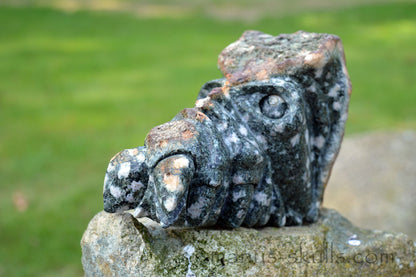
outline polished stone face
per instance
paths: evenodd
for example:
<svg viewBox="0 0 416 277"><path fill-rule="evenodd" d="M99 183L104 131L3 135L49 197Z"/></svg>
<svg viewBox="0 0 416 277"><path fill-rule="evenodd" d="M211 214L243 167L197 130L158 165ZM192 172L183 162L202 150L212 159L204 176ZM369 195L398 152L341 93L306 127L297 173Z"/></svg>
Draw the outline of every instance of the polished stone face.
<svg viewBox="0 0 416 277"><path fill-rule="evenodd" d="M230 45L221 53L219 61L225 78L208 82L201 89L194 108L183 110L171 121L152 129L146 137L145 146L122 151L111 160L107 170L104 185L104 211L116 212L134 208L136 217L148 216L166 226L221 226L226 227L299 225L317 220L326 183L341 142L347 115L350 87L341 45L337 37L324 34L314 34L302 32L274 37L253 31L245 33L239 41ZM290 51L282 58L280 53L292 44L296 47L303 46L300 50Z"/></svg>

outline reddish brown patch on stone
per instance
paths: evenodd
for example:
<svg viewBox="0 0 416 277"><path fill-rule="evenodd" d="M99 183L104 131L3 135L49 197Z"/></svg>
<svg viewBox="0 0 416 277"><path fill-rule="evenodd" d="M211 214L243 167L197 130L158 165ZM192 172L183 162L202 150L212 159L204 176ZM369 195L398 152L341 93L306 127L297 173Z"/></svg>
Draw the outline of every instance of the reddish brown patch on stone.
<svg viewBox="0 0 416 277"><path fill-rule="evenodd" d="M171 192L182 191L184 190L184 187L181 181L179 176L169 173L168 173L163 176L163 181L166 189Z"/></svg>
<svg viewBox="0 0 416 277"><path fill-rule="evenodd" d="M118 157L118 154L119 156L121 152L120 152L116 154L110 159L110 163L114 163L116 158Z"/></svg>
<svg viewBox="0 0 416 277"><path fill-rule="evenodd" d="M338 37L334 35L315 33L311 33L300 31L293 34L282 34L275 37L256 31L245 31L239 40L231 44L223 50L219 56L218 65L223 74L227 80L226 85L233 86L255 80L264 80L277 75L295 75L299 73L307 67L317 70L324 67L328 63L336 59L340 60L345 75L349 79L348 74L346 70L344 53L341 41ZM348 81L349 89L349 93L351 90L351 85Z"/></svg>
<svg viewBox="0 0 416 277"><path fill-rule="evenodd" d="M152 148L157 147L166 147L170 144L175 142L180 142L184 140L183 133L186 132L186 136L187 140L194 137L198 134L193 124L187 121L183 120L176 121L172 121L156 127L151 130L146 138L146 145Z"/></svg>
<svg viewBox="0 0 416 277"><path fill-rule="evenodd" d="M160 141L158 145L159 147L163 148L167 146L169 142L166 140L162 140L164 141Z"/></svg>
<svg viewBox="0 0 416 277"><path fill-rule="evenodd" d="M139 152L137 148L135 148L132 150L132 154L136 156L137 156Z"/></svg>
<svg viewBox="0 0 416 277"><path fill-rule="evenodd" d="M190 132L192 131L187 130L185 131L183 131L182 134L182 139L184 140L188 140L194 137L194 133Z"/></svg>
<svg viewBox="0 0 416 277"><path fill-rule="evenodd" d="M209 98L213 100L219 100L223 98L224 96L224 92L223 87L216 87L215 89L214 87L208 95ZM212 107L211 101L210 104Z"/></svg>
<svg viewBox="0 0 416 277"><path fill-rule="evenodd" d="M185 110L181 111L181 115L185 118L194 119L200 121L198 122L203 122L203 121L208 119L208 117L203 113L194 108L189 108L187 109L183 109ZM202 108L204 108L203 106Z"/></svg>
<svg viewBox="0 0 416 277"><path fill-rule="evenodd" d="M131 156L129 153L130 149L126 149L122 151L113 156L110 161L113 165L116 165L124 162L128 162L131 160ZM136 149L134 149L133 152L134 155L136 155L138 154L138 150Z"/></svg>
<svg viewBox="0 0 416 277"><path fill-rule="evenodd" d="M203 121L208 119L208 118L205 114L201 112L197 112L196 115L196 119L201 122L203 122Z"/></svg>

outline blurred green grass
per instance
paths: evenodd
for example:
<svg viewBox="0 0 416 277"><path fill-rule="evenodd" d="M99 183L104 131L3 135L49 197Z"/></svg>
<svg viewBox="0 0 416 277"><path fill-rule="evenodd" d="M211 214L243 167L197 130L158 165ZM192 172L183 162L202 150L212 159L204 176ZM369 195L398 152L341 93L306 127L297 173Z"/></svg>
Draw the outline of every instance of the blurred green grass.
<svg viewBox="0 0 416 277"><path fill-rule="evenodd" d="M178 19L143 19L121 13L87 12L68 13L45 8L25 7L0 7L0 211L0 276L82 276L80 241L82 234L93 215L102 209L102 182L107 162L116 152L142 144L146 133L154 126L169 120L184 107L192 107L199 88L205 81L222 77L216 66L217 55L224 47L238 38L245 29L257 29L274 35L300 30L338 34L343 41L353 88L347 134L377 129L416 129L416 17L416 5L403 3L354 8L332 12L317 12L277 18L264 18L256 22L221 21L199 15ZM27 203L27 210L19 212L19 207Z"/></svg>

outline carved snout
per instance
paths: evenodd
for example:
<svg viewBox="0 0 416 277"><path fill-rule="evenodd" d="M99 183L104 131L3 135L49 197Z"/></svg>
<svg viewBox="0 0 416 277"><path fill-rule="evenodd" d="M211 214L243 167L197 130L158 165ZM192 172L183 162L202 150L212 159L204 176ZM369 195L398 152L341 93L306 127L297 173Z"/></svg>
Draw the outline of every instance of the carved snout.
<svg viewBox="0 0 416 277"><path fill-rule="evenodd" d="M135 208L140 202L146 190L148 181L148 171L145 162L145 147L138 147L136 148L123 150L114 156L111 160L108 166L105 177L103 190L104 210L111 213L124 211L126 210Z"/></svg>

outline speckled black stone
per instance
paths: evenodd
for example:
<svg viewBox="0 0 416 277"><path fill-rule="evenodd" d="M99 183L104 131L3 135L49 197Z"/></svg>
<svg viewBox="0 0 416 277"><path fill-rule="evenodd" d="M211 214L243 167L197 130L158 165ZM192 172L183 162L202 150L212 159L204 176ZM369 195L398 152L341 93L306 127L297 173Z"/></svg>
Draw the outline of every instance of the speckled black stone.
<svg viewBox="0 0 416 277"><path fill-rule="evenodd" d="M299 225L317 220L325 186L342 140L347 113L349 97L349 82L341 56L334 56L314 67L307 64L303 67L299 67L291 74L270 74L257 80L248 79L232 83L226 78L211 81L205 84L200 91L194 108L183 110L169 122L151 129L146 139L145 146L122 151L112 159L107 170L104 186L104 211L116 212L134 208L136 217L148 216L166 226L220 226L230 228L245 226L249 227L270 225L274 226Z"/></svg>

